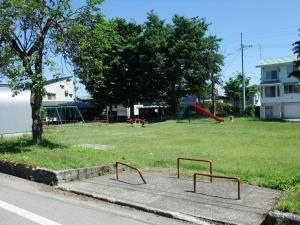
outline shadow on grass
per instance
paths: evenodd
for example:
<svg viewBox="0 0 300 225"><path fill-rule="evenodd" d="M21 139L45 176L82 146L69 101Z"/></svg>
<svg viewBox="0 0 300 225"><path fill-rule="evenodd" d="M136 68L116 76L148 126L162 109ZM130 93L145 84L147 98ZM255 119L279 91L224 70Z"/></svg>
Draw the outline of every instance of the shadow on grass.
<svg viewBox="0 0 300 225"><path fill-rule="evenodd" d="M44 139L38 144L33 144L30 138L26 137L7 139L0 139L0 154L16 154L24 152L28 152L32 151L31 147L40 147L45 149L49 149L51 150L57 148L62 148L66 147L66 146L56 143L50 141L46 139Z"/></svg>

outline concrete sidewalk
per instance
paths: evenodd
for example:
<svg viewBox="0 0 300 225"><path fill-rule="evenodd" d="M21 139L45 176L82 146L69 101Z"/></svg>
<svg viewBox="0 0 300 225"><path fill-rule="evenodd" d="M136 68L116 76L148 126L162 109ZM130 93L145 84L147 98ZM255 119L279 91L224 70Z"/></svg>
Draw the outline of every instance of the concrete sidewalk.
<svg viewBox="0 0 300 225"><path fill-rule="evenodd" d="M231 182L219 180L215 180L211 184L208 179L197 181L197 193L193 193L193 184L191 178L182 178L178 179L174 175L164 172L150 171L142 172L148 184L144 184L137 173L125 171L119 174L119 180L115 180L115 175L109 175L90 179L59 184L60 188L78 193L80 193L116 203L146 210L153 211L157 210L159 214L167 213L177 215L175 218L185 217L181 219L201 224L205 224L205 222L201 223L201 219L217 222L233 224L261 224L264 220L269 211L273 207L280 192L278 191L245 184L241 184L241 200L236 200L237 196L237 186L235 182Z"/></svg>

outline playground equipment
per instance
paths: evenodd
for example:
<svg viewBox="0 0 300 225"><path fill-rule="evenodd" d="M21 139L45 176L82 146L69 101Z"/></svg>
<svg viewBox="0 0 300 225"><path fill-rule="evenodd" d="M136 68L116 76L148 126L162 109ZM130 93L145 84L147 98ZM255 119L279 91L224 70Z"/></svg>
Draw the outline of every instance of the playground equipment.
<svg viewBox="0 0 300 225"><path fill-rule="evenodd" d="M190 121L191 115L191 110L193 109L211 118L212 118L218 122L224 122L224 119L218 117L206 109L195 102L193 102L189 104L183 103L181 103L180 108L177 114L177 120L182 120L185 114L186 116L186 113Z"/></svg>
<svg viewBox="0 0 300 225"><path fill-rule="evenodd" d="M115 164L116 170L116 178L118 181L119 177L118 173L119 174L118 172L119 170L119 165L122 165L132 169L138 172L141 178L145 185L146 184L147 184L141 172L136 168L125 163L120 162L116 162Z"/></svg>
<svg viewBox="0 0 300 225"><path fill-rule="evenodd" d="M67 123L75 123L79 121L85 122L81 113L78 107L76 106L69 106L63 105L65 106L43 106L43 107L46 111L46 122L47 124L52 123L60 123L61 125Z"/></svg>
<svg viewBox="0 0 300 225"><path fill-rule="evenodd" d="M177 113L177 121L182 120L185 115L187 115L189 119L190 122L191 118L191 113L192 109L193 109L208 117L212 118L218 122L224 122L224 119L218 117L212 113L208 110L196 103L196 99L194 96L190 95L184 97L180 103L180 105L179 109Z"/></svg>
<svg viewBox="0 0 300 225"><path fill-rule="evenodd" d="M237 200L240 200L241 199L240 194L241 190L240 192L240 179L237 177L225 176L215 175L203 173L194 173L193 178L193 182L194 192L196 192L196 177L197 175L202 176L210 177L212 180L212 178L216 178L232 180L236 180L238 185L238 195Z"/></svg>
<svg viewBox="0 0 300 225"><path fill-rule="evenodd" d="M181 158L177 158L177 176L179 179L180 173L180 160L194 161L201 162L205 162L209 164L210 172L211 176L212 174L212 162L211 160L201 159L189 158L185 158L179 157ZM212 178L210 178L210 182L212 182Z"/></svg>
<svg viewBox="0 0 300 225"><path fill-rule="evenodd" d="M187 158L183 157L179 157L178 159L177 157L177 176L179 179L180 173L180 161L183 160L189 161L204 162L209 164L210 173L203 173L197 172L193 174L193 192L197 193L196 192L197 175L198 176L210 177L210 181L212 184L212 178L224 179L237 181L237 187L238 185L237 192L237 200L240 200L241 198L241 188L240 179L239 177L227 176L217 175L213 174L212 169L212 161L210 160L205 159ZM122 165L130 168L138 172L144 184L147 184L141 172L136 168L125 163L120 162L116 162L115 164L116 170L116 178L118 181L119 177L119 165Z"/></svg>
<svg viewBox="0 0 300 225"><path fill-rule="evenodd" d="M130 118L126 120L128 121L127 122L131 124L132 126L134 123L135 127L137 123L138 124L140 125L141 123L142 128L145 124L146 123L147 123L146 119L138 118Z"/></svg>

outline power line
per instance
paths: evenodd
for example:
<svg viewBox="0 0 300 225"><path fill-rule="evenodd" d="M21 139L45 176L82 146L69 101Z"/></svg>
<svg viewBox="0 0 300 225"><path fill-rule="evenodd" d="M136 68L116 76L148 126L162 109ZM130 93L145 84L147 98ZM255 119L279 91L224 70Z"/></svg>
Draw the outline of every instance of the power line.
<svg viewBox="0 0 300 225"><path fill-rule="evenodd" d="M223 70L223 73L225 73L232 64L237 58L240 54L240 51L237 51L235 54L235 56L233 58L227 65ZM240 50L239 48L238 50Z"/></svg>

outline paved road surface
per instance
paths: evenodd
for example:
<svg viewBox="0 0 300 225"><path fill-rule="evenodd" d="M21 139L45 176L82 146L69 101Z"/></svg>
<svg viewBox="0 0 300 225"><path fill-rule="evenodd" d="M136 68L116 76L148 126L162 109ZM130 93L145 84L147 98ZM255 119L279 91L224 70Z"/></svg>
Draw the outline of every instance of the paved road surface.
<svg viewBox="0 0 300 225"><path fill-rule="evenodd" d="M43 185L0 173L0 225L35 225L39 224L48 225L144 225L148 224L155 225L159 224L166 225L188 225L189 223L162 217L147 213L95 200L89 198L81 197L57 190L49 186Z"/></svg>

